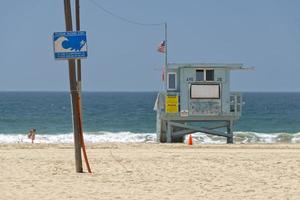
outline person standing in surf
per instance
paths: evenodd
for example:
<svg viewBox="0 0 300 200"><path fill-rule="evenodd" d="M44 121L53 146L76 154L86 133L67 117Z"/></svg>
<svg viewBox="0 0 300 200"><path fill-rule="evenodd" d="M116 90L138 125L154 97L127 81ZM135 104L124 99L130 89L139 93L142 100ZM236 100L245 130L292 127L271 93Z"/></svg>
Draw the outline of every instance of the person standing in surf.
<svg viewBox="0 0 300 200"><path fill-rule="evenodd" d="M33 145L35 139L36 131L36 129L32 128L34 129L30 129L30 130L27 136L28 136L29 139L31 139Z"/></svg>

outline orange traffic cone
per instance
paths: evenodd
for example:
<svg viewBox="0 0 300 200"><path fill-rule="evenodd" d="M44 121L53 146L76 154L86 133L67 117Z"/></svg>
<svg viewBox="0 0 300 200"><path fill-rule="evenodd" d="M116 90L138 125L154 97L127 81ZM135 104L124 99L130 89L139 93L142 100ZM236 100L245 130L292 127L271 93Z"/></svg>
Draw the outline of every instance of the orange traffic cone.
<svg viewBox="0 0 300 200"><path fill-rule="evenodd" d="M190 133L188 140L188 145L193 145L192 135Z"/></svg>

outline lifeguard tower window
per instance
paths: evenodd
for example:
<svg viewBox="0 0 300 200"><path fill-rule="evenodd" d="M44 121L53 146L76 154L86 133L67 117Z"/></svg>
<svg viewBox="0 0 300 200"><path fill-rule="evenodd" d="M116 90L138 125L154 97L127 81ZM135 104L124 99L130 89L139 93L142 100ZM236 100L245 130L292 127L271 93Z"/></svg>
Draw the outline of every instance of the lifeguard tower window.
<svg viewBox="0 0 300 200"><path fill-rule="evenodd" d="M214 81L214 70L207 70L209 69L205 70L201 69L202 70L196 70L196 81Z"/></svg>
<svg viewBox="0 0 300 200"><path fill-rule="evenodd" d="M176 90L176 73L168 73L168 84L167 87L168 85L168 90Z"/></svg>
<svg viewBox="0 0 300 200"><path fill-rule="evenodd" d="M214 81L214 70L206 70L206 81Z"/></svg>
<svg viewBox="0 0 300 200"><path fill-rule="evenodd" d="M196 70L196 81L204 81L204 70Z"/></svg>
<svg viewBox="0 0 300 200"><path fill-rule="evenodd" d="M191 86L190 93L191 91L190 95L191 99L220 99L220 86L217 84L206 85L192 84Z"/></svg>

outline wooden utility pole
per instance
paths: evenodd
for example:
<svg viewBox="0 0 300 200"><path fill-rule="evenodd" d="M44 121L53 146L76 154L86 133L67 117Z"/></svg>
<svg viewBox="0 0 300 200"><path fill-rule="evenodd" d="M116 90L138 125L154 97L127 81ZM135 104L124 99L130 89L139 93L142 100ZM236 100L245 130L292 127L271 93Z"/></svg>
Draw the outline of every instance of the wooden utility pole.
<svg viewBox="0 0 300 200"><path fill-rule="evenodd" d="M76 172L83 172L81 153L80 134L80 127L81 127L79 123L81 123L79 119L79 103L78 99L79 95L78 91L76 78L75 61L74 59L70 59L68 60L69 68L69 76L70 84L71 100L72 106L73 122L74 138L75 154ZM70 0L64 0L64 7L65 19L66 31L73 31L72 24L72 20L71 9Z"/></svg>
<svg viewBox="0 0 300 200"><path fill-rule="evenodd" d="M79 113L79 126L81 145L83 155L86 165L87 169L89 173L92 173L88 160L85 146L84 141L82 124L83 120L82 119L81 95L82 88L81 87L81 59L78 59L76 60L77 64L77 86L79 98L78 97L79 104L78 102L79 109L78 107ZM75 0L75 4L76 22L76 31L80 31L80 5L79 0Z"/></svg>
<svg viewBox="0 0 300 200"><path fill-rule="evenodd" d="M77 73L77 87L79 95L80 100L79 103L80 110L81 124L83 120L82 115L82 107L81 94L82 90L81 67L81 59L76 59ZM76 31L80 31L80 4L79 0L75 0L75 7L76 23Z"/></svg>
<svg viewBox="0 0 300 200"><path fill-rule="evenodd" d="M75 3L76 20L76 31L80 31L80 4L79 0L76 0ZM78 85L77 85L79 92L80 97L81 95L81 59L77 59L77 81Z"/></svg>

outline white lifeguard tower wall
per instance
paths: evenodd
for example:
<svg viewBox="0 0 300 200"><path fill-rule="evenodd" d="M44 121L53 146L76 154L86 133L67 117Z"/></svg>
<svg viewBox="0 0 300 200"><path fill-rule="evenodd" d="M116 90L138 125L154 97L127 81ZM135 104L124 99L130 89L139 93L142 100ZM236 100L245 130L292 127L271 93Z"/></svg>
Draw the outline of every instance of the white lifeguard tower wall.
<svg viewBox="0 0 300 200"><path fill-rule="evenodd" d="M166 87L164 91L159 92L155 108L157 112L157 133L159 142L167 142L180 141L185 134L201 131L210 134L221 135L227 137L228 143L232 143L233 138L232 131L233 122L240 118L242 110L242 97L240 93L230 91L230 74L231 70L238 70L245 69L242 64L222 63L188 63L182 64L170 63L166 71ZM225 124L212 127L208 129L204 129L190 126L192 122L225 122ZM214 132L213 128L227 127L229 133ZM182 138L178 140L175 138Z"/></svg>

